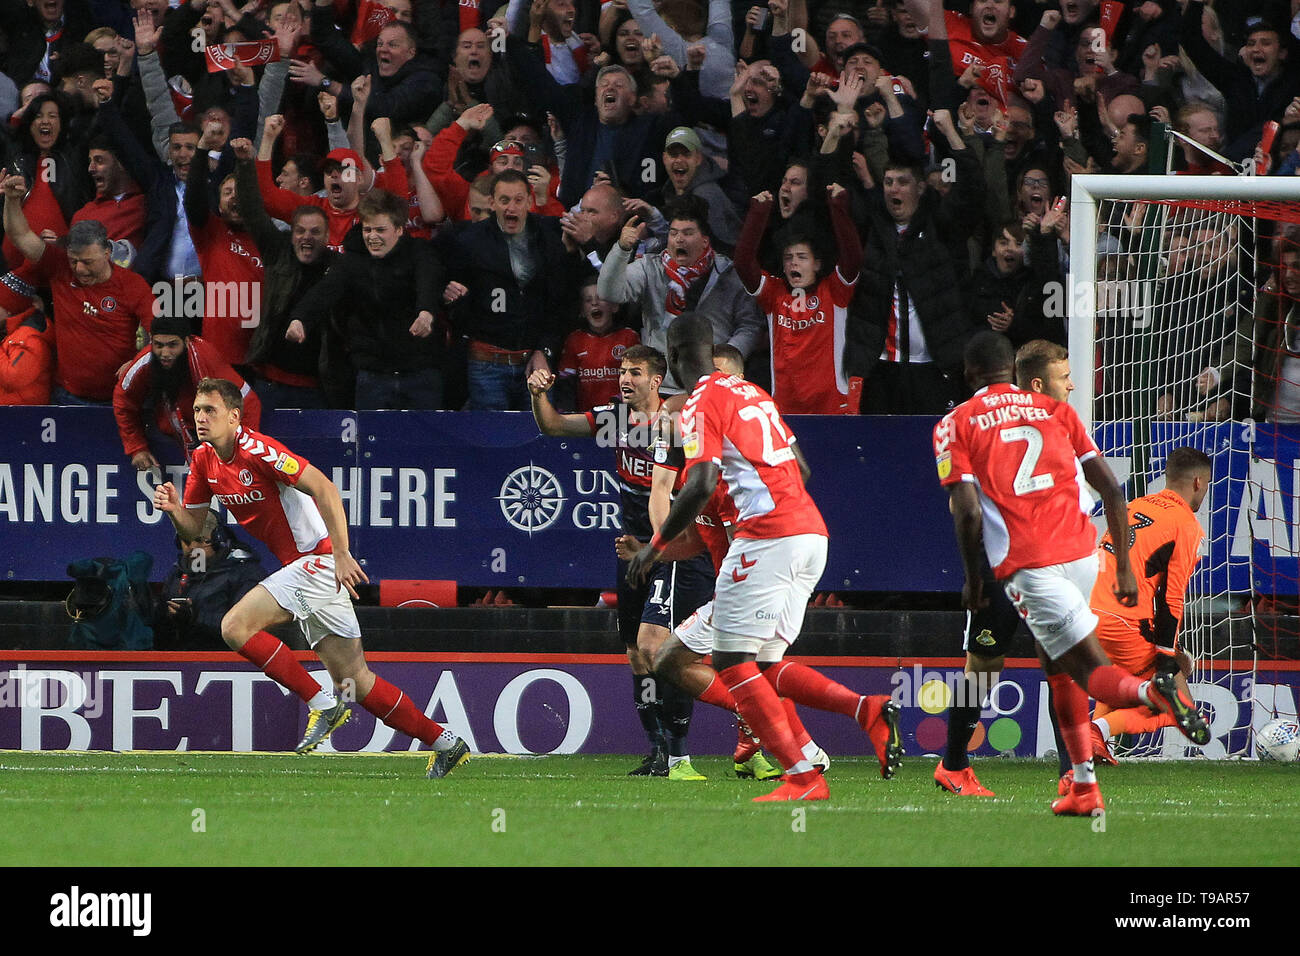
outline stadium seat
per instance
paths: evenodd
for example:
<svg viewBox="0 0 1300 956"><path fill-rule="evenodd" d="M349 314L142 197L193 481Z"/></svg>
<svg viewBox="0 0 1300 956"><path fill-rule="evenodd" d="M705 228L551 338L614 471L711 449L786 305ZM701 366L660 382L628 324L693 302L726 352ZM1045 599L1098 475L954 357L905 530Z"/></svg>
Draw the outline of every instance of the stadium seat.
<svg viewBox="0 0 1300 956"><path fill-rule="evenodd" d="M409 580L388 579L380 581L380 605L384 607L457 607L457 582L453 580Z"/></svg>

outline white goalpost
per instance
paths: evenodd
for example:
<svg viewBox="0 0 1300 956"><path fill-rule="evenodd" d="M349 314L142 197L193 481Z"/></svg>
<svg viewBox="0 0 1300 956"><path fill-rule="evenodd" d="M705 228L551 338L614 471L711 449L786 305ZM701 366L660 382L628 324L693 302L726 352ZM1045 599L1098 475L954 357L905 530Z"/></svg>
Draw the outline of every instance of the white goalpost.
<svg viewBox="0 0 1300 956"><path fill-rule="evenodd" d="M1300 177L1083 175L1071 179L1070 265L1066 290L1074 404L1131 499L1161 489L1165 457L1175 447L1191 444L1214 459L1214 481L1198 516L1206 533L1200 564L1189 586L1180 641L1196 662L1189 684L1211 722L1212 742L1204 748L1193 747L1174 729L1120 741L1120 752L1140 756L1253 756L1253 732L1273 717L1296 715L1293 678L1300 588L1300 423L1300 382L1300 308L1295 308L1295 336L1289 318L1300 291Z"/></svg>

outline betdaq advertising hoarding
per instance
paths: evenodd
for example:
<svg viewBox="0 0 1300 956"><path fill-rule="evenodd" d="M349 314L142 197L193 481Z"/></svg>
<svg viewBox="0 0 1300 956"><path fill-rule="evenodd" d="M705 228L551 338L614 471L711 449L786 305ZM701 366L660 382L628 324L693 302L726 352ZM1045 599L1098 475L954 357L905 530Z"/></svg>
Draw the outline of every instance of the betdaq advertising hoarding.
<svg viewBox="0 0 1300 956"><path fill-rule="evenodd" d="M9 652L0 657L0 750L291 751L305 727L306 705L254 668L230 653L158 652L77 654L58 652ZM644 733L628 699L626 660L621 655L437 654L371 653L371 668L404 691L426 714L466 740L475 752L524 754L637 753L644 749ZM909 755L942 753L948 708L963 685L960 659L809 658L801 659L861 693L888 694L901 705L904 745ZM1256 671L1211 671L1212 680L1191 685L1210 721L1212 740L1205 748L1192 747L1171 727L1157 743L1167 755L1223 756L1249 748L1248 728L1261 726L1276 713L1296 714L1298 664L1282 661ZM975 754L1035 757L1056 749L1048 716L1047 686L1035 661L1013 660L988 692L970 748ZM321 752L417 751L422 745L388 728L354 702L353 717L321 748ZM869 744L853 719L800 707L801 716L816 741L833 756L865 755ZM690 735L692 753L731 754L735 741L734 717L717 708L697 705ZM310 654L297 655L322 684L329 679Z"/></svg>

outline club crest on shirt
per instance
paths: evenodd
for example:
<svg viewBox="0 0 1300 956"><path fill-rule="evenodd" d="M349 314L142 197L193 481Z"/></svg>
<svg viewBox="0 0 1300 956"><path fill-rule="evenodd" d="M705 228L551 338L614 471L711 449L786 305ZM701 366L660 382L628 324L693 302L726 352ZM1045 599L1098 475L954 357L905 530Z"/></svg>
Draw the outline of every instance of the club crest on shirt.
<svg viewBox="0 0 1300 956"><path fill-rule="evenodd" d="M294 458L286 453L281 452L273 467L284 474L290 476L297 474L300 468L299 462Z"/></svg>
<svg viewBox="0 0 1300 956"><path fill-rule="evenodd" d="M254 483L254 477L251 470L245 468L240 471L238 475L238 478L243 485L250 486Z"/></svg>
<svg viewBox="0 0 1300 956"><path fill-rule="evenodd" d="M106 296L101 299L100 308L108 312L116 311L117 305L115 298L111 296Z"/></svg>

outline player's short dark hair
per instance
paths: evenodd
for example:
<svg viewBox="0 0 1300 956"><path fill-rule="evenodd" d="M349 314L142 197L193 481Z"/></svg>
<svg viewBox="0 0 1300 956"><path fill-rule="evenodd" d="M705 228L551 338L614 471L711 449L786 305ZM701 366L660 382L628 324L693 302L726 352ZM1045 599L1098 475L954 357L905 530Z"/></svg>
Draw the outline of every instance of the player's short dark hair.
<svg viewBox="0 0 1300 956"><path fill-rule="evenodd" d="M728 362L739 368L743 372L745 365L744 357L738 348L728 343L724 343L713 346L713 356L715 361L720 360Z"/></svg>
<svg viewBox="0 0 1300 956"><path fill-rule="evenodd" d="M1027 237L1022 221L1018 219L1011 218L1001 222L994 234L995 239L1001 237L1004 232L1008 234L1019 243L1023 244Z"/></svg>
<svg viewBox="0 0 1300 956"><path fill-rule="evenodd" d="M981 330L971 337L964 350L964 363L967 374L988 375L1004 371L1011 371L1015 366L1016 356L1010 341L1006 336L991 330Z"/></svg>
<svg viewBox="0 0 1300 956"><path fill-rule="evenodd" d="M194 135L201 138L202 132L199 127L191 123L181 122L176 122L169 125L167 134L169 143L171 138L176 135Z"/></svg>
<svg viewBox="0 0 1300 956"><path fill-rule="evenodd" d="M67 45L55 62L53 82L56 86L64 80L78 75L87 74L93 75L97 78L103 76L104 66L104 54L96 50L90 43L80 42Z"/></svg>
<svg viewBox="0 0 1300 956"><path fill-rule="evenodd" d="M381 29L385 29L396 28L402 31L413 48L418 48L419 44L419 38L416 30L411 24L403 21L395 20L389 20Z"/></svg>
<svg viewBox="0 0 1300 956"><path fill-rule="evenodd" d="M238 410L242 413L243 405L242 395L238 387L228 380L214 377L205 377L195 387L196 394L213 393L220 395L227 409Z"/></svg>
<svg viewBox="0 0 1300 956"><path fill-rule="evenodd" d="M1193 476L1197 473L1212 473L1213 467L1212 460L1204 453L1198 449L1188 446L1182 446L1173 450L1167 458L1165 471L1167 480L1173 482L1185 480Z"/></svg>
<svg viewBox="0 0 1300 956"><path fill-rule="evenodd" d="M487 194L494 197L497 186L503 183L522 183L527 188L531 188L527 177L522 171L515 169L505 169L493 176L491 180L491 186Z"/></svg>
<svg viewBox="0 0 1300 956"><path fill-rule="evenodd" d="M108 153L120 161L120 148L114 138L105 134L98 134L90 138L87 144L87 153L94 151L99 151Z"/></svg>
<svg viewBox="0 0 1300 956"><path fill-rule="evenodd" d="M1151 117L1145 114L1133 113L1126 118L1126 125L1132 125L1138 138L1144 143L1149 143L1151 135L1153 121Z"/></svg>
<svg viewBox="0 0 1300 956"><path fill-rule="evenodd" d="M328 216L321 207L309 204L304 204L299 206L293 211L290 221L291 226L295 225L302 219L311 216L318 216L325 220L328 230Z"/></svg>
<svg viewBox="0 0 1300 956"><path fill-rule="evenodd" d="M639 70L635 75L638 97L649 96L653 95L655 87L663 83L671 83L670 79L653 73L648 70Z"/></svg>
<svg viewBox="0 0 1300 956"><path fill-rule="evenodd" d="M907 160L899 159L893 159L886 164L882 172L887 173L892 171L897 172L909 172L918 183L924 183L926 180L926 170L921 164Z"/></svg>
<svg viewBox="0 0 1300 956"><path fill-rule="evenodd" d="M712 238L709 222L709 203L703 197L696 195L687 195L675 199L666 205L664 212L665 218L670 224L675 221L692 221L696 223L702 233L707 237Z"/></svg>
<svg viewBox="0 0 1300 956"><path fill-rule="evenodd" d="M713 339L713 326L708 316L698 312L687 311L682 313L668 326L667 337L669 347L697 346L708 343L711 351Z"/></svg>
<svg viewBox="0 0 1300 956"><path fill-rule="evenodd" d="M409 209L407 201L393 193L383 189L371 189L358 204L357 213L363 224L366 219L383 217L389 219L395 228L400 229L405 226L409 217Z"/></svg>
<svg viewBox="0 0 1300 956"><path fill-rule="evenodd" d="M645 364L650 375L657 375L662 378L666 375L667 369L666 359L660 351L650 346L641 344L627 348L623 353L622 362L637 364Z"/></svg>
<svg viewBox="0 0 1300 956"><path fill-rule="evenodd" d="M323 177L321 173L322 160L320 156L310 152L298 152L287 158L286 163L293 162L300 176L308 178L313 191L320 189L323 184Z"/></svg>
<svg viewBox="0 0 1300 956"><path fill-rule="evenodd" d="M1016 384L1023 389L1029 389L1034 378L1042 379L1046 376L1048 364L1068 359L1068 351L1059 344L1043 339L1037 339L1026 343L1015 353L1015 372Z"/></svg>

